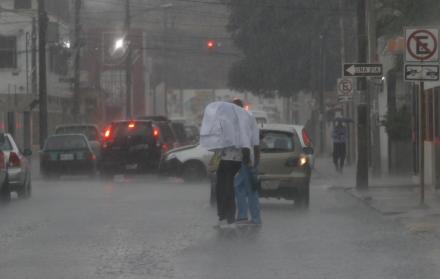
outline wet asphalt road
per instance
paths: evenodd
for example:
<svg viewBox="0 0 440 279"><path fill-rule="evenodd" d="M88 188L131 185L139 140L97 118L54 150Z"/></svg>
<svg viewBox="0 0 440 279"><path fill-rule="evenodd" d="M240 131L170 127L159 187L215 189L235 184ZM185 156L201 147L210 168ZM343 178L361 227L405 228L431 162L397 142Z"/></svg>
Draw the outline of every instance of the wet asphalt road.
<svg viewBox="0 0 440 279"><path fill-rule="evenodd" d="M176 179L159 179L152 175L105 181L74 177L53 181L34 180L34 196L28 201L14 200L9 204L0 208L0 278L158 278L199 279L266 278L335 279L370 278L440 278L440 247L438 238L432 235L416 235L406 231L403 226L380 215L340 189L328 187L329 180L324 177L314 179L312 189L312 204L308 211L295 210L290 202L263 199L262 205L264 226L260 229L246 228L229 231L219 231L213 228L215 221L215 210L208 205L209 188L206 183L187 185Z"/></svg>

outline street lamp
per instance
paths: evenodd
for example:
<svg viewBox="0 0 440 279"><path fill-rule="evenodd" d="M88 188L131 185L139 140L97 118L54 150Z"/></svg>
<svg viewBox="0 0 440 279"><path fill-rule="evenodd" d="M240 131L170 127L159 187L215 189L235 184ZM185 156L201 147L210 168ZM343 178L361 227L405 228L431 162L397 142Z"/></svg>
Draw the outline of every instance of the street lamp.
<svg viewBox="0 0 440 279"><path fill-rule="evenodd" d="M117 39L116 40L114 45L114 49L115 51L120 50L124 48L125 42L124 38L119 38Z"/></svg>

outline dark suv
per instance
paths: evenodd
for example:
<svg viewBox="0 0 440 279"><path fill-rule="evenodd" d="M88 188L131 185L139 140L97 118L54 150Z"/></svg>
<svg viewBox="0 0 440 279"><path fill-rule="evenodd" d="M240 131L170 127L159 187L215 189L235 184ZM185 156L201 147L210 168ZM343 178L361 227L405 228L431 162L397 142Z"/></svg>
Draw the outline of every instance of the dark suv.
<svg viewBox="0 0 440 279"><path fill-rule="evenodd" d="M167 140L169 131L159 122L144 120L135 120L131 121L117 121L110 123L103 133L101 148L100 172L105 175L120 171L137 170L145 171L157 169L162 155L170 148L170 144Z"/></svg>

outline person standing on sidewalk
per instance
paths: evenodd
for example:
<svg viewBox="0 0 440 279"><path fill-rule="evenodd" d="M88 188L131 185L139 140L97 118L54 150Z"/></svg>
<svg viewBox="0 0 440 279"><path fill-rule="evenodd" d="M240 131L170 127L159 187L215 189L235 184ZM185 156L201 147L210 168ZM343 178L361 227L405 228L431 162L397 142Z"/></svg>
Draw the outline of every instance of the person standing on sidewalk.
<svg viewBox="0 0 440 279"><path fill-rule="evenodd" d="M337 172L342 173L344 165L346 154L347 131L346 127L342 124L342 121L337 121L337 123L332 133L333 145L333 161Z"/></svg>
<svg viewBox="0 0 440 279"><path fill-rule="evenodd" d="M258 191L257 170L260 158L259 139L259 130L255 118L249 114L248 124L249 130L249 138L251 142L251 161L247 164L243 162L239 171L234 180L235 188L235 193L238 211L237 214L237 224L262 225ZM242 100L236 99L232 102L241 107L243 107ZM251 218L250 222L248 219L248 211L249 211Z"/></svg>

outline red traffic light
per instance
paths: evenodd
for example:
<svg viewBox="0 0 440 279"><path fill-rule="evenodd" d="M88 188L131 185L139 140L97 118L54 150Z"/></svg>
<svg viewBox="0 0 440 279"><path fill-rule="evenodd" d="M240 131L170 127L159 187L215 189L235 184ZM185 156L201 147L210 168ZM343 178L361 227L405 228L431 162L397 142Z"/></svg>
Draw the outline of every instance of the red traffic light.
<svg viewBox="0 0 440 279"><path fill-rule="evenodd" d="M215 46L215 41L211 40L208 40L206 44L206 45L208 49L213 49Z"/></svg>

